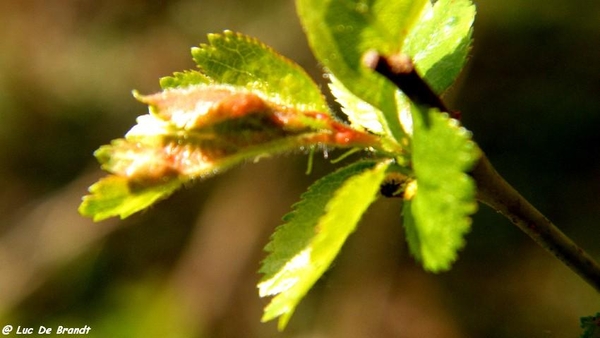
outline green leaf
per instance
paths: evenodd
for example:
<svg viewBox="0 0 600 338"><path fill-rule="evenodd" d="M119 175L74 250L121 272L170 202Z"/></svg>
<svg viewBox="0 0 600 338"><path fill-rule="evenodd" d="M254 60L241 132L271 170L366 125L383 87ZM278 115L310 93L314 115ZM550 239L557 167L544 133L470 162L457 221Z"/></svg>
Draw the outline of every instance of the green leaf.
<svg viewBox="0 0 600 338"><path fill-rule="evenodd" d="M414 257L422 262L424 269L435 272L449 269L452 263L456 260L457 252L464 244L463 236L469 230L471 221L469 216L477 210L476 195L476 187L474 181L467 173L474 166L480 155L480 151L471 139L470 132L459 125L458 121L434 110L428 111L413 111L413 125L412 158L416 187L414 183L404 205L404 225L406 229L409 248Z"/></svg>
<svg viewBox="0 0 600 338"><path fill-rule="evenodd" d="M180 72L173 73L173 76L164 77L160 79L160 85L162 89L177 88L183 88L195 85L206 84L210 83L211 81L207 76L197 71L191 70Z"/></svg>
<svg viewBox="0 0 600 338"><path fill-rule="evenodd" d="M453 83L465 64L471 43L472 27L476 12L472 0L438 0L433 7L428 5L422 18L410 32L407 36L403 52L411 56L418 72L422 75L435 92L441 93Z"/></svg>
<svg viewBox="0 0 600 338"><path fill-rule="evenodd" d="M400 141L404 134L399 121L394 97L395 87L382 77L361 65L362 56L366 51L374 49L386 55L401 52L406 35L419 19L429 0L374 0L370 1L358 0L297 0L297 9L312 49L317 57L327 68L348 90L378 109L381 114L378 118L386 133Z"/></svg>
<svg viewBox="0 0 600 338"><path fill-rule="evenodd" d="M217 83L240 86L263 93L272 102L304 111L316 111L328 114L329 110L326 101L319 88L303 69L295 63L279 54L269 47L257 40L247 36L226 30L223 34L208 34L209 44L204 44L197 48L192 49L192 57L205 75Z"/></svg>
<svg viewBox="0 0 600 338"><path fill-rule="evenodd" d="M600 338L600 313L598 313L594 316L582 317L580 320L580 326L584 331L580 337L583 338Z"/></svg>
<svg viewBox="0 0 600 338"><path fill-rule="evenodd" d="M275 296L264 310L263 322L280 317L278 326L281 331L286 325L298 304L308 291L327 269L340 250L347 238L354 230L362 215L375 198L390 162L365 161L356 163L335 172L317 181L301 196L301 201L294 206L294 211L284 217L285 224L278 228L266 249L270 254L264 261L261 268L264 277L258 285L260 297Z"/></svg>
<svg viewBox="0 0 600 338"><path fill-rule="evenodd" d="M401 162L400 155L405 153L404 146L392 139L390 134L386 133L380 119L381 111L371 105L352 93L333 75L329 74L330 82L329 86L332 93L341 106L342 110L347 116L353 129L362 131L365 130L380 136L381 148L377 150L387 153ZM399 112L399 117L404 131L408 134L412 133L412 126L406 123L412 124L409 109L405 109ZM403 103L405 107L410 108L410 101L398 91L396 91L398 102L401 108ZM404 117L408 114L408 119Z"/></svg>
<svg viewBox="0 0 600 338"><path fill-rule="evenodd" d="M330 82L329 86L332 93L336 100L341 106L343 112L347 117L353 127L359 129L365 129L379 135L384 134L384 129L379 119L381 112L370 104L364 101L352 93L333 75L329 75Z"/></svg>
<svg viewBox="0 0 600 338"><path fill-rule="evenodd" d="M166 198L182 185L182 182L178 180L170 180L164 183L137 187L125 177L111 175L100 180L89 188L90 195L84 197L82 203L79 208L79 213L85 216L93 217L94 221L99 221L110 217L117 216L123 219L137 212L146 208L161 199Z"/></svg>

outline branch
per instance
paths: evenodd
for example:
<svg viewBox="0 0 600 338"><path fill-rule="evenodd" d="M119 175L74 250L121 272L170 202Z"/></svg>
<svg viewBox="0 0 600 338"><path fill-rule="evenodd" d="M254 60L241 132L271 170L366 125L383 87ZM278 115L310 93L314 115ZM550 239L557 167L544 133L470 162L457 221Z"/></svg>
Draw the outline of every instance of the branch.
<svg viewBox="0 0 600 338"><path fill-rule="evenodd" d="M363 55L363 64L379 73L383 75L395 84L411 101L418 105L433 108L437 108L439 111L448 113L454 118L458 118L458 112L453 112L449 110L441 99L422 78L417 72L412 61L408 55L404 54L398 54L388 57L384 57L373 51L369 51Z"/></svg>
<svg viewBox="0 0 600 338"><path fill-rule="evenodd" d="M600 292L600 267L594 259L568 237L512 187L494 168L484 154L471 173L477 184L478 190L478 199L502 214L543 248L556 257L593 287Z"/></svg>
<svg viewBox="0 0 600 338"><path fill-rule="evenodd" d="M585 280L590 285L600 292L600 267L591 256L571 240L499 175L483 152L481 158L471 173L477 185L478 191L478 200L502 214L543 248L552 254ZM384 76L391 81L416 104L432 108L436 108L443 112L450 112L438 95L434 93L428 85L416 71L409 57L401 54L388 57L382 56L375 52L367 52L363 58L363 62L367 67L372 69Z"/></svg>

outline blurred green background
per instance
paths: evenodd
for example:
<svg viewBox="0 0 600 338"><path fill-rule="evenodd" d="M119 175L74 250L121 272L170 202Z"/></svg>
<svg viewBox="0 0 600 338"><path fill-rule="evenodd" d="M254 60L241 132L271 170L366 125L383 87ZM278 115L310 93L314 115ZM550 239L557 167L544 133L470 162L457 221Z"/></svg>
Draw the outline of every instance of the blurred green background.
<svg viewBox="0 0 600 338"><path fill-rule="evenodd" d="M458 262L450 272L437 275L423 272L408 255L401 226L399 200L381 200L372 207L330 271L301 304L285 333L277 333L275 323L260 324L260 317L267 300L258 298L255 286L262 249L280 219L310 183L337 166L319 157L312 174L306 176L306 155L292 154L242 166L178 192L171 198L124 221L114 219L95 224L79 216L76 209L88 186L103 175L91 154L97 147L123 135L147 109L131 97L132 88L148 94L159 90L159 77L194 67L188 49L206 40L206 34L229 29L257 37L303 66L325 86L318 63L312 57L296 17L293 0L152 0L0 0L0 225L0 326L7 324L36 327L91 326L91 337L577 337L580 317L600 312L600 295L494 211L481 206ZM600 3L596 0L479 0L473 52L468 67L447 98L450 106L461 111L465 123L500 172L555 223L594 256L600 258L600 34Z"/></svg>

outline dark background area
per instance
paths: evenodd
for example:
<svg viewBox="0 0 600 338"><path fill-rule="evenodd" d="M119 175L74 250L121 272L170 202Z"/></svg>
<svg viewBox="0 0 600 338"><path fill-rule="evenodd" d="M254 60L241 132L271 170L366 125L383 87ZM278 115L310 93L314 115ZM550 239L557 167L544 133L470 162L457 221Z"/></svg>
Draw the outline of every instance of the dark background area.
<svg viewBox="0 0 600 338"><path fill-rule="evenodd" d="M401 206L398 200L381 200L373 205L333 266L301 304L285 332L277 333L275 323L259 323L266 300L258 298L256 285L263 246L280 220L311 182L339 166L317 156L314 172L306 176L306 155L293 154L244 165L183 190L155 206L124 221L115 219L94 223L77 215L77 207L88 186L103 175L91 154L97 147L123 135L147 109L130 95L132 88L148 94L159 90L159 77L194 67L188 49L206 40L206 34L229 29L256 37L306 68L326 88L318 63L312 58L290 0L180 0L176 1L108 0L0 0L0 219L0 325L92 327L91 337L578 337L580 317L600 312L600 297L592 288L495 212L482 205L475 217L465 248L450 273L427 274L409 257L400 221ZM450 106L462 112L463 121L500 172L559 227L594 256L600 258L600 132L600 2L593 0L479 0L473 51L468 67L447 97Z"/></svg>

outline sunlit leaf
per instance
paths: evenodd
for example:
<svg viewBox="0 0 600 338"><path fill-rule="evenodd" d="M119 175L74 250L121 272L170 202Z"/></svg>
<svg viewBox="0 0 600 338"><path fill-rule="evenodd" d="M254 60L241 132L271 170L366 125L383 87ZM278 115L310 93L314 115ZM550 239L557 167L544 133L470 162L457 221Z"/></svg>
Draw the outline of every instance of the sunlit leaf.
<svg viewBox="0 0 600 338"><path fill-rule="evenodd" d="M84 197L82 203L79 208L79 212L84 216L93 217L94 221L99 221L110 217L117 216L125 218L137 212L146 208L159 200L167 197L180 187L182 183L175 179L159 184L141 186L137 187L125 177L115 176L107 176L90 187L90 195Z"/></svg>
<svg viewBox="0 0 600 338"><path fill-rule="evenodd" d="M347 116L353 127L365 129L377 134L384 134L384 129L379 119L381 113L379 110L350 92L336 77L330 74L330 89L336 100L341 106L342 110Z"/></svg>
<svg viewBox="0 0 600 338"><path fill-rule="evenodd" d="M477 210L476 195L476 187L474 181L467 173L474 166L480 155L479 149L471 139L470 133L455 120L434 110L413 113L413 129L412 156L413 166L416 183L411 186L410 194L404 204L404 225L406 229L409 248L414 257L422 262L425 269L436 272L449 269L457 257L457 251L465 245L463 237L469 229L471 221L469 216Z"/></svg>
<svg viewBox="0 0 600 338"><path fill-rule="evenodd" d="M454 81L464 66L471 43L472 27L475 15L475 7L471 0L439 0L433 6L428 5L422 18L408 34L403 51L412 57L418 72L422 75L435 92L440 93L447 89Z"/></svg>
<svg viewBox="0 0 600 338"><path fill-rule="evenodd" d="M294 210L284 218L285 224L277 229L266 249L270 253L263 263L261 269L264 276L258 286L261 297L275 296L264 310L263 322L279 317L279 328L283 330L298 304L308 291L327 269L340 250L347 238L354 230L363 213L375 199L389 162L378 163L370 161L355 163L321 179L311 186L307 192L301 196L301 201L294 206Z"/></svg>
<svg viewBox="0 0 600 338"><path fill-rule="evenodd" d="M303 69L295 63L279 54L272 49L256 39L237 33L226 31L222 34L208 34L209 44L204 44L197 48L192 48L192 54L202 73L217 83L240 86L263 93L272 102L304 111L315 111L328 114L329 108L319 88Z"/></svg>
<svg viewBox="0 0 600 338"><path fill-rule="evenodd" d="M327 114L300 111L269 102L263 93L229 85L201 84L182 87L168 88L159 93L146 96L135 94L140 101L149 105L150 114L139 116L137 123L126 135L125 139L118 139L98 149L95 154L104 169L117 177L121 183L118 198L106 198L104 190L92 189L91 193L98 196L87 198L96 201L96 206L84 215L95 216L89 212L101 209L102 217L115 216L128 217L133 209L140 210L142 203L137 203L136 192L124 188L134 185L138 192L173 190L160 187L170 187L176 182L180 183L217 174L245 160L253 160L306 147L322 146L347 147L379 147L377 138L336 121ZM135 208L117 208L110 203L120 200L124 203L136 200ZM144 199L144 208L159 198ZM101 206L102 202L107 203L105 211Z"/></svg>

